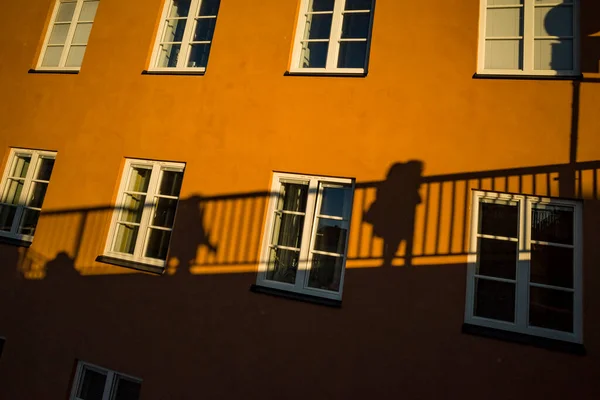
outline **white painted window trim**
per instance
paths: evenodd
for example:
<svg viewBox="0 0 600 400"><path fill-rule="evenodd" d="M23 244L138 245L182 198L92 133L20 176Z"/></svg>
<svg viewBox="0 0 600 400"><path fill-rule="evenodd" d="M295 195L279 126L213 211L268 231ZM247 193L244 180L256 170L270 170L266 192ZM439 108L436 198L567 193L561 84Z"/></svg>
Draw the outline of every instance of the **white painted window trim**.
<svg viewBox="0 0 600 400"><path fill-rule="evenodd" d="M0 236L27 242L32 242L34 237L33 235L18 234L19 224L25 208L33 208L31 207L26 207L27 201L31 193L30 192L35 180L34 175L37 171L39 159L43 157L56 159L57 153L52 151L11 148L6 166L5 166L0 187L0 201L8 181L9 172L17 155L24 154L31 155L30 167L28 168L21 193L18 201L17 210L13 219L12 227L10 232L0 230ZM41 181L49 184L50 180L46 181Z"/></svg>
<svg viewBox="0 0 600 400"><path fill-rule="evenodd" d="M196 18L203 18L197 16L203 0L191 0L189 12L186 20L186 24L182 40L178 61L176 67L156 67L160 50L161 40L164 32L169 10L173 0L164 0L163 10L161 15L161 19L157 33L154 41L150 64L147 71L171 73L175 72L184 73L201 73L206 71L206 67L186 67L188 59L191 39L193 37ZM200 44L211 44L211 49L214 38L214 32L213 39L209 41L205 41L193 42ZM213 18L219 19L218 15Z"/></svg>
<svg viewBox="0 0 600 400"><path fill-rule="evenodd" d="M37 61L35 69L41 71L79 71L81 67L69 67L65 66L66 62L71 46L77 24L83 22L94 23L94 21L78 21L85 0L76 0L76 6L70 25L65 41L64 46L58 66L52 67L46 67L41 65L48 47L49 41L55 22L58 12L61 0L55 0L55 3L51 18L44 37L43 46ZM86 45L86 52L87 50L87 43Z"/></svg>
<svg viewBox="0 0 600 400"><path fill-rule="evenodd" d="M273 172L266 222L262 240L256 285L260 286L335 300L341 300L342 296L348 247L348 242L350 234L350 226L355 186L355 180L350 178L341 178ZM320 208L322 196L323 185L339 185L350 186L352 193L347 207L348 213L344 218L348 232L346 240L340 279L339 292L335 292L321 289L307 287L312 257L312 252L316 235L317 212ZM270 243L274 226L274 218L276 206L280 194L281 181L287 179L297 181L304 181L308 183L308 192L303 230L300 250L299 261L294 284L279 282L267 279L269 260Z"/></svg>
<svg viewBox="0 0 600 400"><path fill-rule="evenodd" d="M126 159L119 187L118 196L115 209L112 216L110 228L103 254L105 256L133 262L161 267L166 266L166 260L157 259L144 256L147 246L150 220L156 206L154 200L157 195L163 170L172 170L184 172L185 164L172 162L154 161L138 159ZM125 206L124 201L126 188L129 181L131 168L136 166L151 167L152 170L141 219L139 223L139 229L133 255L125 253L116 252L111 250L117 235L116 234L120 210ZM177 201L181 198L178 194ZM172 233L173 227L170 228Z"/></svg>
<svg viewBox="0 0 600 400"><path fill-rule="evenodd" d="M79 361L76 370L75 377L73 381L73 386L71 392L70 400L83 400L77 396L77 391L83 378L84 368L106 375L106 381L102 398L102 400L112 400L116 386L117 378L121 377L140 384L144 381L139 378L117 372L83 361Z"/></svg>
<svg viewBox="0 0 600 400"><path fill-rule="evenodd" d="M573 0L573 71L545 70L534 70L534 36L535 14L534 10L535 6L533 0L524 0L523 9L523 70L503 69L485 69L485 55L487 2L490 0L480 0L479 40L478 41L478 58L477 73L483 75L520 75L529 76L533 75L540 76L572 76L580 74L580 0ZM538 6L553 6L562 4L557 0L556 3L541 4Z"/></svg>
<svg viewBox="0 0 600 400"><path fill-rule="evenodd" d="M300 0L300 6L296 29L294 37L291 65L289 71L290 74L321 74L344 75L360 75L366 73L369 59L374 12L374 0L371 6L366 49L365 64L363 68L337 68L342 30L343 18L343 13L355 13L355 11L345 11L344 8L346 0L335 0L333 12L327 59L327 63L325 68L305 68L299 67L302 51L302 42L307 19L308 8L310 4L310 0ZM350 41L353 39L346 39L345 40Z"/></svg>
<svg viewBox="0 0 600 400"><path fill-rule="evenodd" d="M486 191L473 191L471 206L470 249L468 257L465 314L465 323L552 339L583 344L583 313L582 230L582 206L581 202L563 199L533 196L517 195ZM529 314L529 300L531 245L531 226L529 218L533 204L570 206L574 209L574 225L573 248L574 252L573 309L573 333L559 331L551 329L532 326L528 326ZM479 204L482 199L500 200L519 204L518 258L517 265L516 282L515 323L507 322L474 316L475 278L478 259L477 238L477 233L479 221Z"/></svg>

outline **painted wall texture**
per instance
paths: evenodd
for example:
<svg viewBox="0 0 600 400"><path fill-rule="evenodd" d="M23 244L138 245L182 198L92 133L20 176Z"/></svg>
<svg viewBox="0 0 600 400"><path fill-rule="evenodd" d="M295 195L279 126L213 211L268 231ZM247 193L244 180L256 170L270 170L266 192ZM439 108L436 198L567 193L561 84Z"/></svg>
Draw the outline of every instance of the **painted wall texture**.
<svg viewBox="0 0 600 400"><path fill-rule="evenodd" d="M56 150L57 159L32 247L26 249L0 244L0 334L8 338L0 362L0 399L67 399L77 358L142 378L142 399L235 398L336 399L391 398L585 399L600 398L600 283L598 239L600 235L599 171L600 165L600 109L598 4L581 0L582 80L473 79L477 60L479 0L421 1L378 0L375 6L368 76L362 78L286 76L298 10L297 0L222 0L206 75L202 76L145 75L162 9L163 0L101 0L80 73L72 75L28 73L37 60L54 1L38 0L27 5L2 0L0 83L0 156L5 166L10 147ZM588 355L578 356L460 333L464 312L470 188L584 198L584 344ZM356 178L343 306L335 309L249 292L255 280L268 191L273 170ZM186 162L186 166L167 270L161 277L95 262L104 248L125 157ZM383 242L363 219L391 165L410 160L422 161L424 170L415 222L412 266L403 266L406 247L402 245L391 267L382 268ZM202 206L204 242L187 223L186 209ZM196 257L188 267L179 255L191 248Z"/></svg>

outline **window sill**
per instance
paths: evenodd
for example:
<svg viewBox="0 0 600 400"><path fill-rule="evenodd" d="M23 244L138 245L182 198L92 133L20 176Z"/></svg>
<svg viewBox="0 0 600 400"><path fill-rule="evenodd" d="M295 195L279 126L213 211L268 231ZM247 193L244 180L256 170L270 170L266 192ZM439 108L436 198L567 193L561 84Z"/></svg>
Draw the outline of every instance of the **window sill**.
<svg viewBox="0 0 600 400"><path fill-rule="evenodd" d="M125 260L113 257L105 256L101 255L96 258L95 261L136 270L161 275L163 274L165 270L164 267L161 267L133 261Z"/></svg>
<svg viewBox="0 0 600 400"><path fill-rule="evenodd" d="M20 239L17 239L4 236L0 236L0 243L19 247L22 247L29 248L33 242Z"/></svg>
<svg viewBox="0 0 600 400"><path fill-rule="evenodd" d="M555 81L571 81L580 80L584 77L581 74L577 75L523 75L513 74L515 75L507 74L495 74L475 73L472 78L475 79L486 79L509 80L532 80Z"/></svg>
<svg viewBox="0 0 600 400"><path fill-rule="evenodd" d="M78 70L60 69L30 69L27 73L34 74L68 74L72 75L77 74L81 71Z"/></svg>
<svg viewBox="0 0 600 400"><path fill-rule="evenodd" d="M254 284L250 288L251 291L257 293L286 298L288 299L306 302L316 304L322 305L330 307L341 308L342 302L339 300L335 300L304 294L271 288Z"/></svg>
<svg viewBox="0 0 600 400"><path fill-rule="evenodd" d="M350 72L346 73L342 72L321 72L299 71L286 71L283 76L301 76L324 77L336 77L359 78L364 78L368 75L366 71L362 72Z"/></svg>
<svg viewBox="0 0 600 400"><path fill-rule="evenodd" d="M485 337L533 346L550 350L574 354L584 356L586 353L585 347L581 344L546 338L520 333L513 332L497 329L464 323L462 327L462 333Z"/></svg>
<svg viewBox="0 0 600 400"><path fill-rule="evenodd" d="M143 70L141 75L179 75L202 76L206 74L206 70L201 70Z"/></svg>

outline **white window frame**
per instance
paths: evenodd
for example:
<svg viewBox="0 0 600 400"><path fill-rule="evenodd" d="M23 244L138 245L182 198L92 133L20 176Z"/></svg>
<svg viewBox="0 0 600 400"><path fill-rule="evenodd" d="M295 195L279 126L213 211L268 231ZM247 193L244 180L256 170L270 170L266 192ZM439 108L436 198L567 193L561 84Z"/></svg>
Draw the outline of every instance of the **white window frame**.
<svg viewBox="0 0 600 400"><path fill-rule="evenodd" d="M0 230L0 236L26 242L33 242L34 235L19 234L18 231L22 216L25 208L35 209L41 212L42 208L28 207L26 205L31 194L31 190L34 182L41 182L49 184L50 180L46 181L35 179L34 175L37 171L39 159L43 157L56 159L57 153L52 151L15 148L11 148L6 166L5 166L0 185L0 199L4 192L8 179L10 170L17 155L25 154L31 156L30 166L27 171L22 190L19 198L16 212L13 220L12 227L10 232Z"/></svg>
<svg viewBox="0 0 600 400"><path fill-rule="evenodd" d="M256 285L260 286L318 297L336 300L341 300L342 297L349 238L355 187L355 180L351 178L342 178L275 172L274 171L271 184L270 197L261 248ZM345 219L348 232L346 240L338 292L308 287L308 281L314 244L317 232L315 228L321 203L324 186L342 186L351 187L351 194L348 206L348 214ZM286 283L267 279L269 260L270 244L274 228L275 212L280 191L282 180L291 180L308 182L308 191L305 216L303 227L298 267L294 284ZM329 255L333 254L319 251L318 254Z"/></svg>
<svg viewBox="0 0 600 400"><path fill-rule="evenodd" d="M582 206L581 202L570 200L545 197L518 195L486 191L473 191L471 204L470 247L468 258L465 313L465 323L552 339L583 344L583 311L582 306L583 288L582 255ZM574 208L573 223L573 249L574 255L573 274L573 290L560 289L573 293L573 333L528 325L529 317L529 291L530 285L538 287L555 288L554 286L534 283L530 282L531 238L531 222L530 217L534 205L551 205L566 206ZM515 323L474 316L475 296L475 279L477 275L478 251L477 247L478 229L480 220L479 211L479 205L482 199L503 202L518 203L519 210L518 251L518 258L516 267L515 308ZM486 279L501 281L513 281L500 278L485 276Z"/></svg>
<svg viewBox="0 0 600 400"><path fill-rule="evenodd" d="M166 266L166 260L157 259L144 256L148 243L148 233L150 230L150 222L152 214L156 206L154 199L158 194L159 184L159 180L162 170L176 170L184 173L185 167L184 163L145 160L141 159L126 159L124 168L122 174L115 210L112 217L109 233L106 242L103 255L105 256L132 262L161 267ZM112 251L113 245L117 237L117 229L120 211L125 206L124 201L126 188L130 178L130 172L132 168L138 166L151 167L152 171L144 205L141 219L139 223L139 229L134 250L134 255ZM162 197L175 198L175 196L169 196L159 195ZM177 202L179 203L180 195L177 195ZM169 231L173 232L173 225Z"/></svg>
<svg viewBox="0 0 600 400"><path fill-rule="evenodd" d="M63 51L58 66L49 67L45 66L42 66L42 64L49 42L58 12L61 0L55 0L54 7L50 21L45 34L43 43L44 43L36 64L36 70L45 71L79 71L82 67L69 67L65 66L68 55L71 48L72 42L75 32L78 23L94 23L94 21L78 21L85 0L76 0L76 6L65 41ZM87 43L86 45L86 53L87 51Z"/></svg>
<svg viewBox="0 0 600 400"><path fill-rule="evenodd" d="M523 41L523 70L507 69L485 69L485 52L486 38L487 4L489 0L480 0L480 14L479 29L478 52L478 62L477 73L483 75L522 75L529 76L533 75L546 76L572 76L580 74L580 5L579 0L573 0L573 54L573 70L569 71L557 70L538 70L534 69L534 49L535 5L534 0L523 0L523 36L521 37ZM539 7L545 7L559 5L559 0L555 3L543 4L536 5ZM504 8L511 7L505 5L503 6L492 6L490 7Z"/></svg>
<svg viewBox="0 0 600 400"><path fill-rule="evenodd" d="M151 60L147 71L171 73L173 72L186 73L204 73L207 67L188 67L185 65L188 60L190 44L194 33L195 19L210 18L218 19L218 16L197 16L203 0L191 0L189 13L186 19L186 25L182 39L178 63L177 67L158 67L156 66L160 52L160 47L164 33L166 22L167 24L168 13L173 0L164 0L163 10L161 16L161 20L153 46ZM210 41L194 41L193 44L210 44L212 49L212 44L214 40L214 32L213 37ZM216 25L217 21L215 21L215 33L216 31Z"/></svg>
<svg viewBox="0 0 600 400"><path fill-rule="evenodd" d="M294 39L291 64L289 72L293 74L321 74L362 75L366 73L368 67L374 14L374 10L375 0L372 1L368 31L368 36L366 40L366 45L365 64L363 68L337 68L342 30L343 18L344 13L358 13L354 10L348 11L344 10L346 0L335 0L333 12L330 36L328 40L329 44L326 64L326 68L305 68L299 67L302 51L302 42L304 39L304 32L307 21L307 14L310 0L300 0L300 7ZM343 41L363 41L355 39L343 39Z"/></svg>
<svg viewBox="0 0 600 400"><path fill-rule="evenodd" d="M83 361L78 361L70 397L70 400L83 400L77 396L77 391L83 378L84 368L106 375L106 381L102 398L102 400L112 400L116 386L117 378L122 377L128 380L142 384L143 380L139 378L124 374Z"/></svg>

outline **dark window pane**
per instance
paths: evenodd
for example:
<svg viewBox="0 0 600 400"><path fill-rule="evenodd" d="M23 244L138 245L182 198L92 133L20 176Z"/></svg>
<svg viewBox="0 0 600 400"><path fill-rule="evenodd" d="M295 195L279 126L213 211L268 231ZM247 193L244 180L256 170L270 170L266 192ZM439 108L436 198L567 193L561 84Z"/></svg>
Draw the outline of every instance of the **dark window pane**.
<svg viewBox="0 0 600 400"><path fill-rule="evenodd" d="M168 17L187 17L189 11L191 0L173 0L169 13Z"/></svg>
<svg viewBox="0 0 600 400"><path fill-rule="evenodd" d="M76 396L84 400L102 400L103 395L104 391L104 387L106 382L106 375L100 373L86 368L84 368L82 381L80 383L79 389Z"/></svg>
<svg viewBox="0 0 600 400"><path fill-rule="evenodd" d="M276 213L275 217L272 240L272 244L276 245L296 248L300 248L304 221L304 216L300 215Z"/></svg>
<svg viewBox="0 0 600 400"><path fill-rule="evenodd" d="M126 379L122 377L117 378L115 394L112 398L112 400L138 400L140 396L141 384L138 382L131 381Z"/></svg>
<svg viewBox="0 0 600 400"><path fill-rule="evenodd" d="M299 252L281 249L270 249L269 264L267 274L267 279L275 281L293 284L295 280L299 259Z"/></svg>
<svg viewBox="0 0 600 400"><path fill-rule="evenodd" d="M300 212L305 212L308 192L308 185L304 184L299 184L286 182L282 182L276 210L282 210Z"/></svg>
<svg viewBox="0 0 600 400"><path fill-rule="evenodd" d="M175 20L167 20L166 22L164 34L162 40L164 42L181 42L183 37L187 20L183 19L179 19Z"/></svg>
<svg viewBox="0 0 600 400"><path fill-rule="evenodd" d="M338 68L365 68L366 52L367 44L365 40L360 42L340 42L340 50L338 62Z"/></svg>
<svg viewBox="0 0 600 400"><path fill-rule="evenodd" d="M150 229L150 234L148 240L148 244L145 256L148 257L157 259L166 260L171 232L162 230Z"/></svg>
<svg viewBox="0 0 600 400"><path fill-rule="evenodd" d="M343 266L343 257L335 257L317 254L313 254L313 257L310 272L308 286L312 288L316 288L338 292L339 291L341 275Z"/></svg>
<svg viewBox="0 0 600 400"><path fill-rule="evenodd" d="M10 231L12 227L13 222L17 207L13 206L5 205L0 205L0 230L5 231Z"/></svg>
<svg viewBox="0 0 600 400"><path fill-rule="evenodd" d="M536 283L544 284L568 288L573 288L573 249L542 245L532 244L531 255L531 260L530 281Z"/></svg>
<svg viewBox="0 0 600 400"><path fill-rule="evenodd" d="M351 188L346 188L324 187L323 190L322 197L320 214L324 215L341 217L345 217L349 214L347 208L351 207L350 200L352 193Z"/></svg>
<svg viewBox="0 0 600 400"><path fill-rule="evenodd" d="M477 274L508 279L515 279L516 275L516 267L518 247L518 243L509 241L490 239L478 238L479 260Z"/></svg>
<svg viewBox="0 0 600 400"><path fill-rule="evenodd" d="M130 176L128 184L128 191L141 192L146 193L149 185L152 170L147 168L137 167L133 167L131 170Z"/></svg>
<svg viewBox="0 0 600 400"><path fill-rule="evenodd" d="M332 19L332 14L313 14L308 16L305 29L304 39L329 39L331 29Z"/></svg>
<svg viewBox="0 0 600 400"><path fill-rule="evenodd" d="M343 23L342 28L342 38L368 38L369 27L370 21L370 14L364 13L350 13L344 15Z"/></svg>
<svg viewBox="0 0 600 400"><path fill-rule="evenodd" d="M552 329L569 332L573 331L573 293L536 287L530 286L530 300L529 321L530 325Z"/></svg>
<svg viewBox="0 0 600 400"><path fill-rule="evenodd" d="M30 165L31 159L31 155L17 155L14 159L11 172L8 176L15 177L19 177L23 178L26 177L27 172Z"/></svg>
<svg viewBox="0 0 600 400"><path fill-rule="evenodd" d="M334 7L334 0L312 0L309 6L309 11L332 11Z"/></svg>
<svg viewBox="0 0 600 400"><path fill-rule="evenodd" d="M515 284L475 278L475 302L474 315L487 318L505 321L514 322L515 296Z"/></svg>
<svg viewBox="0 0 600 400"><path fill-rule="evenodd" d="M55 160L51 158L40 158L40 164L37 175L37 179L40 180L44 180L49 181L54 166Z"/></svg>
<svg viewBox="0 0 600 400"><path fill-rule="evenodd" d="M0 200L1 202L11 204L20 204L20 198L24 185L24 180L7 179L5 185L5 189Z"/></svg>
<svg viewBox="0 0 600 400"><path fill-rule="evenodd" d="M371 10L372 4L372 0L346 0L345 6L345 10Z"/></svg>
<svg viewBox="0 0 600 400"><path fill-rule="evenodd" d="M33 182L30 197L28 202L28 206L37 208L41 208L44 200L48 184L48 183L37 182Z"/></svg>
<svg viewBox="0 0 600 400"><path fill-rule="evenodd" d="M189 61L188 62L188 67L196 68L201 67L206 68L208 61L209 54L211 45L209 44L195 44L191 45Z"/></svg>
<svg viewBox="0 0 600 400"><path fill-rule="evenodd" d="M172 228L175 216L175 213L177 204L177 200L173 199L162 198L158 198L151 224L154 226L166 227L167 228Z"/></svg>
<svg viewBox="0 0 600 400"><path fill-rule="evenodd" d="M201 5L199 12L200 17L201 16L214 16L218 14L219 7L220 3L220 0L202 0Z"/></svg>
<svg viewBox="0 0 600 400"><path fill-rule="evenodd" d="M212 40L215 27L216 23L216 18L203 18L197 20L193 38L193 41L208 41Z"/></svg>
<svg viewBox="0 0 600 400"><path fill-rule="evenodd" d="M319 218L317 230L315 237L315 243L314 248L317 250L331 253L344 254L347 234L347 229L342 228L341 221L332 220L323 218Z"/></svg>
<svg viewBox="0 0 600 400"><path fill-rule="evenodd" d="M326 65L328 48L329 42L307 42L303 43L302 53L300 61L300 68L325 68Z"/></svg>
<svg viewBox="0 0 600 400"><path fill-rule="evenodd" d="M142 195L124 193L123 204L120 215L119 221L126 222L130 222L139 223L143 214L145 203L146 196Z"/></svg>
<svg viewBox="0 0 600 400"><path fill-rule="evenodd" d="M25 209L21 221L21 225L19 230L21 234L28 235L34 235L35 229L37 225L40 214L40 211L29 209Z"/></svg>
<svg viewBox="0 0 600 400"><path fill-rule="evenodd" d="M180 192L183 176L183 172L171 171L163 171L159 192L162 195L174 196L178 196Z"/></svg>
<svg viewBox="0 0 600 400"><path fill-rule="evenodd" d="M122 253L133 254L134 252L136 242L138 233L138 227L120 224L117 224L115 241L113 247L113 251Z"/></svg>
<svg viewBox="0 0 600 400"><path fill-rule="evenodd" d="M516 205L495 204L494 203L480 202L480 228L479 233L483 234L506 237L517 238L519 225L518 208Z"/></svg>
<svg viewBox="0 0 600 400"><path fill-rule="evenodd" d="M181 44L164 44L160 46L157 64L157 66L162 68L171 67L176 67L177 65Z"/></svg>
<svg viewBox="0 0 600 400"><path fill-rule="evenodd" d="M564 207L545 207L543 208L534 208L532 211L532 240L536 240L564 244L573 244L573 209Z"/></svg>

